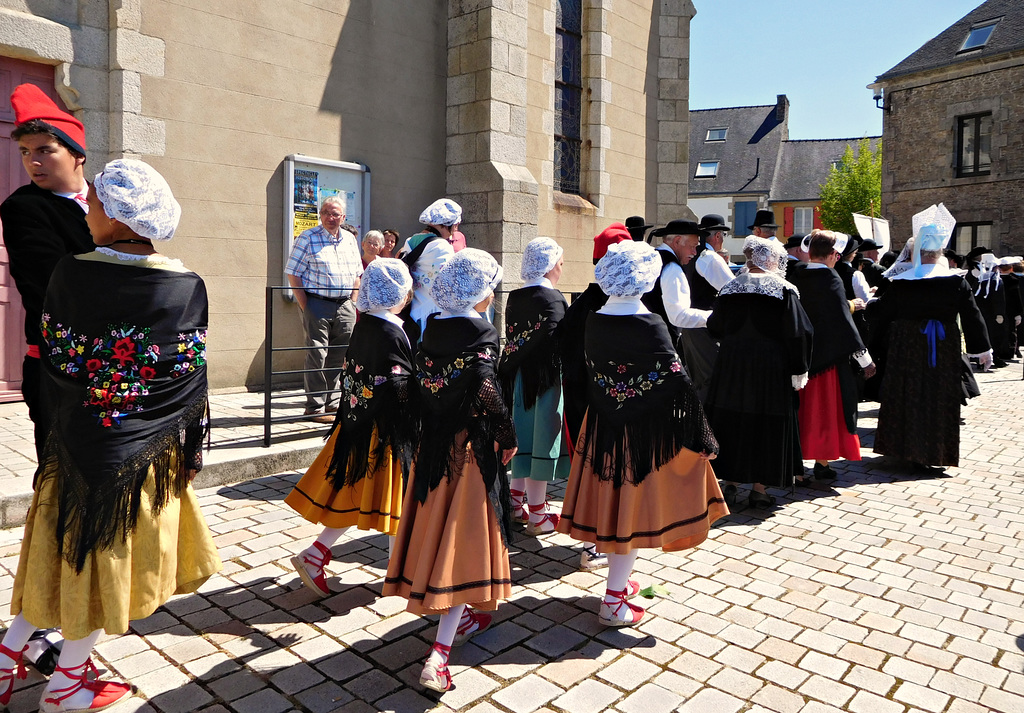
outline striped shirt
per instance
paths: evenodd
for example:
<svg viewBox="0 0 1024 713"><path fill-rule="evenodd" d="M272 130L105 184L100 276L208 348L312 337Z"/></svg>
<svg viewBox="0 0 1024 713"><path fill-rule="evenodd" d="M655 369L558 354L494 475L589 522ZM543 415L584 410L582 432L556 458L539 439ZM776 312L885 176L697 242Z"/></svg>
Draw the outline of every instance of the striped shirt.
<svg viewBox="0 0 1024 713"><path fill-rule="evenodd" d="M348 297L363 270L360 252L354 236L346 230L340 230L337 238L333 237L322 225L301 233L294 241L285 272L301 279L303 289L309 293L329 298Z"/></svg>

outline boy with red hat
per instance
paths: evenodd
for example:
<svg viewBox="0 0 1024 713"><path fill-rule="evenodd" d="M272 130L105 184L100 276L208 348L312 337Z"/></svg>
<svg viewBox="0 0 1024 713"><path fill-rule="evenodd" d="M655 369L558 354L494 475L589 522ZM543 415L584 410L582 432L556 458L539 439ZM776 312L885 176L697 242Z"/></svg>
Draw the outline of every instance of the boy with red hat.
<svg viewBox="0 0 1024 713"><path fill-rule="evenodd" d="M52 272L58 261L68 254L90 252L94 246L84 217L88 210L86 199L88 187L84 174L86 144L83 124L73 116L63 111L34 84L21 84L11 95L16 125L10 136L18 142L23 165L31 182L14 191L0 206L0 219L3 225L3 239L9 255L11 273L21 297L26 314L25 333L28 347L23 366L22 392L34 423L37 457L41 460L49 411L40 399L40 371L39 350L42 340L39 327L44 296Z"/></svg>

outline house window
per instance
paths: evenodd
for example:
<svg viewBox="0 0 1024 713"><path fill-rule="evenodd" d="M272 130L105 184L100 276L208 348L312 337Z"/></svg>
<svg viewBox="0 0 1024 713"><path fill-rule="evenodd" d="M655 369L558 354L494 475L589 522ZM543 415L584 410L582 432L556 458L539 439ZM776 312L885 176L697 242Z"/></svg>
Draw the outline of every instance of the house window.
<svg viewBox="0 0 1024 713"><path fill-rule="evenodd" d="M814 207L796 207L793 211L793 217L794 225L793 230L794 234L808 234L813 230L814 214Z"/></svg>
<svg viewBox="0 0 1024 713"><path fill-rule="evenodd" d="M985 46L989 40L999 20L995 20L986 24L971 28L967 37L958 52L965 52L981 48Z"/></svg>
<svg viewBox="0 0 1024 713"><path fill-rule="evenodd" d="M708 130L706 137L706 142L719 141L725 141L726 139L728 129L727 128L712 128Z"/></svg>
<svg viewBox="0 0 1024 713"><path fill-rule="evenodd" d="M835 170L839 170L842 164L842 160L841 159L837 159L830 162L830 164L831 168Z"/></svg>
<svg viewBox="0 0 1024 713"><path fill-rule="evenodd" d="M966 116L957 117L957 156L956 173L957 177L989 175L991 166L991 144L992 122L991 112Z"/></svg>
<svg viewBox="0 0 1024 713"><path fill-rule="evenodd" d="M992 222L975 222L973 223L957 223L953 239L949 247L958 253L964 254L973 248L978 246L991 247L992 227Z"/></svg>
<svg viewBox="0 0 1024 713"><path fill-rule="evenodd" d="M698 162L695 177L698 178L715 178L717 175L719 162L717 161Z"/></svg>
<svg viewBox="0 0 1024 713"><path fill-rule="evenodd" d="M582 85L582 0L556 0L556 37L554 119L554 189L563 193L580 194L581 159Z"/></svg>

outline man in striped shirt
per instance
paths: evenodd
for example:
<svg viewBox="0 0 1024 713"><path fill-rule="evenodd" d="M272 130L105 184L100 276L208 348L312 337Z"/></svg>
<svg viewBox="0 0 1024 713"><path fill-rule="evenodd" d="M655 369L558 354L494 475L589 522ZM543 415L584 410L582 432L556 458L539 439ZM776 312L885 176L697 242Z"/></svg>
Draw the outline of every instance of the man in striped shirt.
<svg viewBox="0 0 1024 713"><path fill-rule="evenodd" d="M333 423L332 412L337 410L340 375L350 337L356 318L355 301L362 272L362 263L357 237L341 227L346 217L346 204L342 198L333 196L324 200L320 208L320 225L303 232L295 239L285 271L302 314L307 346L314 347L307 352L305 363L306 414L319 423Z"/></svg>

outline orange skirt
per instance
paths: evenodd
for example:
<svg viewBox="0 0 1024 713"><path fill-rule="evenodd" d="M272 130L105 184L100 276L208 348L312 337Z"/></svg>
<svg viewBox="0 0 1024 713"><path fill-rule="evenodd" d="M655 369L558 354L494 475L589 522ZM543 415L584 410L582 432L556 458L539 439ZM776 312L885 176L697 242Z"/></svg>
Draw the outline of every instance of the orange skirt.
<svg viewBox="0 0 1024 713"><path fill-rule="evenodd" d="M639 548L660 548L667 552L694 548L706 539L711 525L729 512L710 463L701 459L697 453L684 449L661 468L647 475L639 485L624 483L619 489L609 480L602 480L597 477L589 460L577 453L573 460L557 530L577 540L594 544L599 552L625 554Z"/></svg>
<svg viewBox="0 0 1024 713"><path fill-rule="evenodd" d="M284 501L306 520L332 528L356 527L361 530L374 530L390 535L397 534L402 510L402 471L400 463L387 450L383 465L352 486L335 489L326 478L326 472L333 454L338 433L335 429L321 452ZM370 446L371 452L376 447L377 435L374 430Z"/></svg>
<svg viewBox="0 0 1024 713"><path fill-rule="evenodd" d="M495 610L500 600L511 595L511 573L507 548L502 540L497 520L471 447L466 445L464 466L449 480L444 478L421 504L414 497L415 467L412 474L404 506L404 514L392 552L382 592L383 596L397 595L408 599L407 611L417 614L442 613L455 605L468 604L480 610Z"/></svg>

